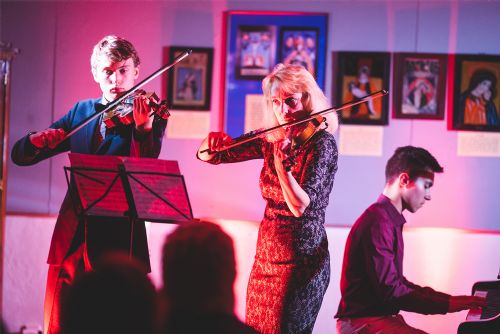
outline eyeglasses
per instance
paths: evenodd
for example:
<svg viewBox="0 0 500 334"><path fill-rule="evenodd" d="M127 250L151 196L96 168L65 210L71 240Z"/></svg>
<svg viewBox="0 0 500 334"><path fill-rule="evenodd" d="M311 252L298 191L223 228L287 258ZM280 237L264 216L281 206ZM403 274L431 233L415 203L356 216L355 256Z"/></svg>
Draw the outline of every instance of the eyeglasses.
<svg viewBox="0 0 500 334"><path fill-rule="evenodd" d="M295 108L298 106L300 99L292 96L282 100L275 98L274 97L272 101L274 105L279 106L281 105L281 101L285 104L291 108Z"/></svg>

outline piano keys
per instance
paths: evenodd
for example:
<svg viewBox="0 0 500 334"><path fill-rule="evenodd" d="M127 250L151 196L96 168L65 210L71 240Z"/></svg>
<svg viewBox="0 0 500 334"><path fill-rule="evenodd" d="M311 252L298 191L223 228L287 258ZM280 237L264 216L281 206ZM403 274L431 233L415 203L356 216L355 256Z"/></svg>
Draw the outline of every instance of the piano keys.
<svg viewBox="0 0 500 334"><path fill-rule="evenodd" d="M457 334L500 334L500 280L496 281L489 281L477 282L473 285L472 292L473 295L485 297L486 299L487 306L481 309L470 310L466 318L466 321L461 323L458 328Z"/></svg>

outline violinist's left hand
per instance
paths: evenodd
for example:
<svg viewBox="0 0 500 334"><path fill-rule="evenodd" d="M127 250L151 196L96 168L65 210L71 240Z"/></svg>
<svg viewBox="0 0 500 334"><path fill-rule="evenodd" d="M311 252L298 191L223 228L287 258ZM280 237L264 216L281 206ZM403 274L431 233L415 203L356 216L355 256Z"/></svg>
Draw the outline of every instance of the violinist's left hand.
<svg viewBox="0 0 500 334"><path fill-rule="evenodd" d="M292 214L296 217L300 217L303 213L310 203L309 195L304 191L290 171L290 168L287 169L286 162L284 165L283 161L288 159L293 152L290 151L291 142L288 138L283 141L274 144L274 164L285 201Z"/></svg>
<svg viewBox="0 0 500 334"><path fill-rule="evenodd" d="M134 107L133 114L135 125L137 130L141 132L146 133L151 131L154 118L154 115L149 116L152 110L149 104L149 101L147 97L140 95L134 99Z"/></svg>
<svg viewBox="0 0 500 334"><path fill-rule="evenodd" d="M286 173L287 171L284 165L283 166L283 161L284 161L289 158L290 148L291 143L290 139L287 138L283 140L283 141L275 143L274 148L274 162L275 168L278 173Z"/></svg>

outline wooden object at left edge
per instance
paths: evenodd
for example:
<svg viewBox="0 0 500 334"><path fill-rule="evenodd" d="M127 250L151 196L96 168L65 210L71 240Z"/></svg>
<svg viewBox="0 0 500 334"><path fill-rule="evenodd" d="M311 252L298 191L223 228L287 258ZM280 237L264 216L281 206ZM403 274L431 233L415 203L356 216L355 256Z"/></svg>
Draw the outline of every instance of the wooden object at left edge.
<svg viewBox="0 0 500 334"><path fill-rule="evenodd" d="M2 303L3 297L3 274L4 252L4 240L6 209L7 164L9 123L10 103L11 66L12 61L19 52L19 50L12 47L10 43L4 43L0 40L0 141L0 155L1 159L0 168L0 251L0 315L3 314L3 307Z"/></svg>

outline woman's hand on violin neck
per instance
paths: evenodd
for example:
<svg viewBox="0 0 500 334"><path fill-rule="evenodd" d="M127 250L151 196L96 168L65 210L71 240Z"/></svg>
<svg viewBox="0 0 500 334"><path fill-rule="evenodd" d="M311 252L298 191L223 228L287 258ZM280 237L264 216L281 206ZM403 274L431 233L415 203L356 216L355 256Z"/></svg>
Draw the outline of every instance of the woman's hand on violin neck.
<svg viewBox="0 0 500 334"><path fill-rule="evenodd" d="M148 132L152 130L152 126L154 118L153 114L150 117L151 109L149 104L149 100L143 96L139 96L134 99L134 107L133 114L135 125L137 130L141 132Z"/></svg>
<svg viewBox="0 0 500 334"><path fill-rule="evenodd" d="M289 158L290 154L291 141L287 138L282 141L278 142L277 142L273 145L274 147L274 160L275 168L279 176L279 174L287 173L287 171L284 165L283 166L283 161L287 160Z"/></svg>
<svg viewBox="0 0 500 334"><path fill-rule="evenodd" d="M295 217L300 217L304 212L310 203L310 199L308 195L301 187L290 171L291 166L285 166L291 162L289 161L283 162L293 157L293 153L289 148L290 144L285 142L279 142L274 144L274 162L276 171L280 184L285 201L289 209Z"/></svg>
<svg viewBox="0 0 500 334"><path fill-rule="evenodd" d="M38 132L31 134L29 137L30 142L38 149L42 149L47 148L51 149L56 148L58 144L64 140L66 136L66 132L61 128L57 129L49 128L48 129Z"/></svg>

